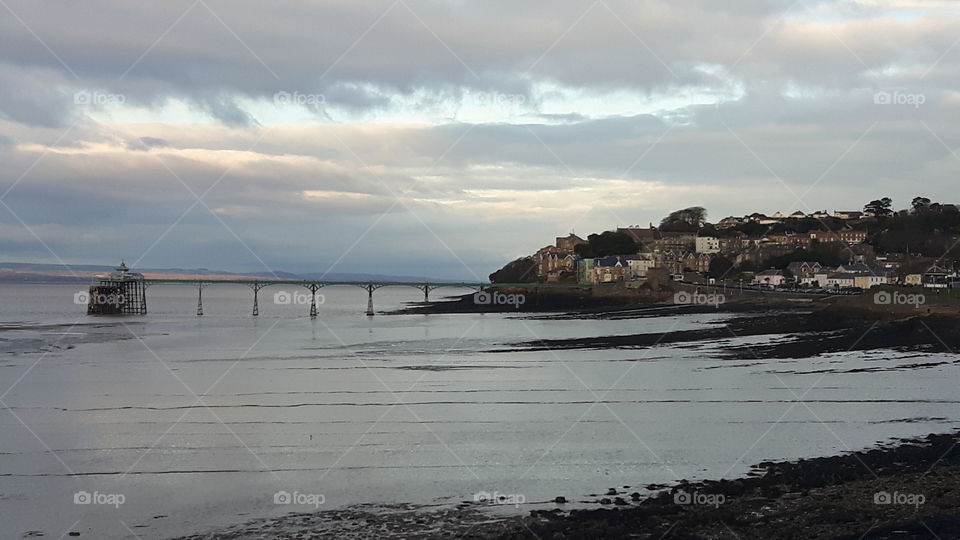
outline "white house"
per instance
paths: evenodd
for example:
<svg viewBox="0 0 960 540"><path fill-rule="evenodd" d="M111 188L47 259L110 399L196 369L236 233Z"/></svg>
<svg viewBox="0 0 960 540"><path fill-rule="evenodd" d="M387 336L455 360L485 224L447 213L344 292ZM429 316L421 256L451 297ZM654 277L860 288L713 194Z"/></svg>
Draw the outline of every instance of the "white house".
<svg viewBox="0 0 960 540"><path fill-rule="evenodd" d="M853 288L855 285L855 274L842 272L838 272L834 273L828 274L827 279L825 284L821 283L822 287L824 285L830 288Z"/></svg>
<svg viewBox="0 0 960 540"><path fill-rule="evenodd" d="M695 249L697 253L715 254L720 252L720 242L719 238L707 236L698 236L695 240Z"/></svg>
<svg viewBox="0 0 960 540"><path fill-rule="evenodd" d="M854 278L854 286L863 289L869 289L876 286L887 284L889 279L884 275L876 275L867 273L856 274Z"/></svg>
<svg viewBox="0 0 960 540"><path fill-rule="evenodd" d="M757 284L773 286L780 286L786 281L786 277L782 271L771 269L756 274L753 283Z"/></svg>

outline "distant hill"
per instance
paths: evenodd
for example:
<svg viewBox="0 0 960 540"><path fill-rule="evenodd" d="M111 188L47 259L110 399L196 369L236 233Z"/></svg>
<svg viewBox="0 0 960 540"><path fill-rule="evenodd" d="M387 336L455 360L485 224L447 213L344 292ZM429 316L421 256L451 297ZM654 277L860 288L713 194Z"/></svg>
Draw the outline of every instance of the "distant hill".
<svg viewBox="0 0 960 540"><path fill-rule="evenodd" d="M188 269L176 268L138 268L134 270L153 277L175 278L179 276L186 278L192 277L255 278L293 280L360 281L433 282L447 282L454 281L418 276L404 276L381 274L351 273L314 273L300 274L278 271L273 273L269 272L239 273L201 268ZM69 269L57 264L47 264L0 262L0 283L87 283L114 270L114 266L102 265L69 265Z"/></svg>

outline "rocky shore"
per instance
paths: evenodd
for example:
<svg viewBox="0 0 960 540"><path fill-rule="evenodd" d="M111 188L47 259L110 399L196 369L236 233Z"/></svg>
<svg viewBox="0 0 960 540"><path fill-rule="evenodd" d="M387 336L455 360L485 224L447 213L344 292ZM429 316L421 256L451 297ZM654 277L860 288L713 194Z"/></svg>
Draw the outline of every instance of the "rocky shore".
<svg viewBox="0 0 960 540"><path fill-rule="evenodd" d="M839 456L784 463L763 463L757 466L753 476L737 480L678 484L634 505L617 509L541 512L507 525L508 530L475 537L488 539L551 538L580 539L608 538L749 539L935 539L960 538L960 439L955 432L900 442L893 446Z"/></svg>
<svg viewBox="0 0 960 540"><path fill-rule="evenodd" d="M506 352L526 350L613 348L641 348L659 345L708 343L734 338L769 335L783 335L782 339L762 344L724 346L724 355L731 358L777 359L810 357L819 354L859 350L891 349L895 350L934 353L960 351L960 325L957 318L943 315L915 315L901 318L881 317L869 313L853 312L832 308L822 308L815 311L800 309L786 310L782 308L758 311L753 308L745 308L743 313L724 321L714 323L712 328L704 329L582 338L540 340L518 343L496 352ZM631 317L642 317L642 313L633 313Z"/></svg>

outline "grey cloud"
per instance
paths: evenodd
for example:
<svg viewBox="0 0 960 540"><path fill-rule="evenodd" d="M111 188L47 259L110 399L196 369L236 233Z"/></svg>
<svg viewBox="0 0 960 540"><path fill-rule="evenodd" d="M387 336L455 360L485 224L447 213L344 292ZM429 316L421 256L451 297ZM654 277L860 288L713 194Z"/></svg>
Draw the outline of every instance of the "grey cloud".
<svg viewBox="0 0 960 540"><path fill-rule="evenodd" d="M156 103L166 97L183 97L229 125L251 125L257 122L235 102L233 95L269 98L278 91L318 92L345 109L381 109L390 106L392 96L425 92L455 98L461 88L529 95L531 83L545 81L592 90L631 89L646 93L724 84L700 66L726 65L734 78L763 77L784 84L792 80L841 88L878 83L865 77L863 63L875 70L900 64L931 63L954 42L957 19L907 21L877 18L876 12L828 30L826 21L806 20L801 16L827 4L839 10L845 3L750 2L724 5L700 0L668 3L639 3L611 0L591 8L570 0L552 2L550 10L500 1L461 5L414 1L396 5L379 20L391 2L330 2L323 6L294 2L269 6L269 25L264 25L264 4L208 2L217 17L198 4L164 36L166 30L193 3L170 2L121 11L91 4L61 6L61 17L49 17L44 4L17 0L10 5L82 80L75 82L84 87L115 87L135 103ZM3 60L24 70L65 72L58 61L13 18L0 22ZM62 110L47 113L23 96L19 120L51 123ZM956 58L947 56L930 76L956 82ZM70 19L73 32L61 32L59 23ZM776 19L791 6L788 23Z"/></svg>

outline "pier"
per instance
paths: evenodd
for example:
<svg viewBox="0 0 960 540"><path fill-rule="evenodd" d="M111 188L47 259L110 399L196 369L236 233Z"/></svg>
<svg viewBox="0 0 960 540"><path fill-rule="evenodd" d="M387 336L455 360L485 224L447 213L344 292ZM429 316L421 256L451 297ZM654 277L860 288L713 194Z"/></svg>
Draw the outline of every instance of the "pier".
<svg viewBox="0 0 960 540"><path fill-rule="evenodd" d="M143 275L132 271L123 262L108 277L100 279L98 284L91 286L88 291L87 314L92 315L127 315L131 314L142 315L147 314L146 299L146 291L147 283Z"/></svg>
<svg viewBox="0 0 960 540"><path fill-rule="evenodd" d="M429 302L430 292L440 288L460 288L471 289L479 292L494 289L524 289L532 291L566 289L591 289L590 285L574 284L532 283L439 282L361 281L291 280L267 279L202 279L178 278L162 279L146 278L141 274L132 272L123 263L109 277L100 279L99 284L91 286L87 313L93 315L125 315L130 314L147 315L146 291L149 287L168 284L192 286L197 288L196 316L203 316L203 289L211 285L236 285L248 287L253 291L251 316L259 316L259 294L262 289L273 286L288 286L305 288L312 295L308 315L315 319L318 315L316 297L319 290L326 287L339 286L357 287L367 291L366 316L374 316L374 291L384 287L412 287L423 291L423 302Z"/></svg>

